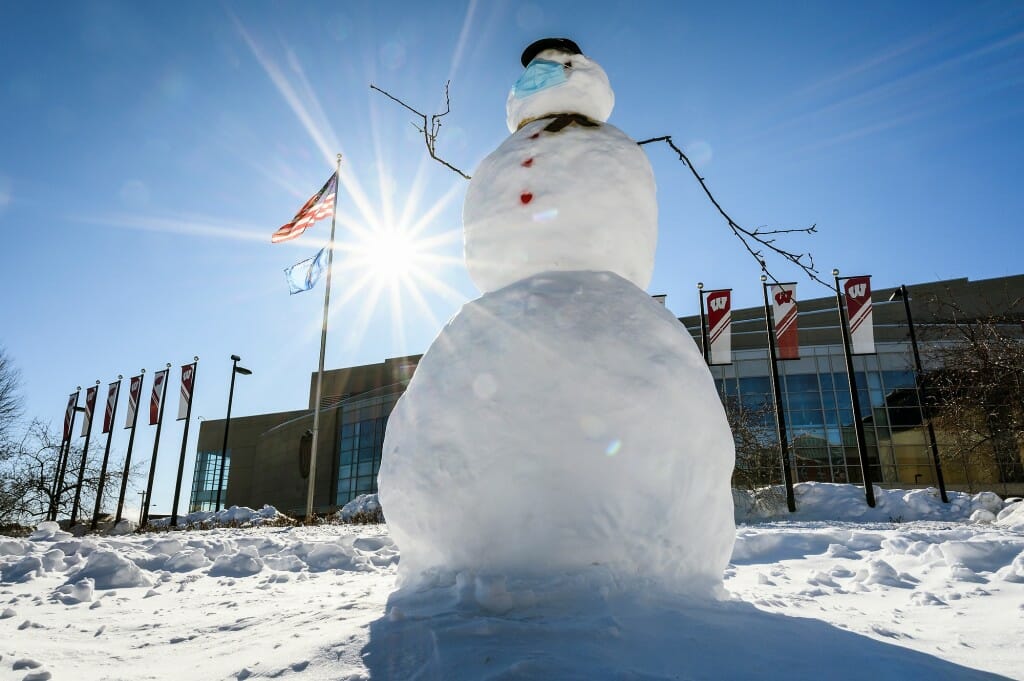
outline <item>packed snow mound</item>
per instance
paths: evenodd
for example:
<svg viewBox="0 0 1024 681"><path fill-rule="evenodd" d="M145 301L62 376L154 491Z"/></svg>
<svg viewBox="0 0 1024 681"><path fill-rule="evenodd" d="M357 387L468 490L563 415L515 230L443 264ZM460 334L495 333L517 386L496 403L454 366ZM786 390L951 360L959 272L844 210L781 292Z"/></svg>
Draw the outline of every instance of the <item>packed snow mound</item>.
<svg viewBox="0 0 1024 681"><path fill-rule="evenodd" d="M335 513L335 518L343 522L351 522L356 516L368 517L375 516L382 513L382 508L380 504L378 494L375 493L371 494L362 494L347 503Z"/></svg>
<svg viewBox="0 0 1024 681"><path fill-rule="evenodd" d="M256 526L269 522L288 522L292 520L270 505L264 505L261 509L257 510L247 507L232 506L216 512L200 511L178 516L178 527L227 525L250 526ZM170 517L153 520L148 524L153 527L170 527Z"/></svg>
<svg viewBox="0 0 1024 681"><path fill-rule="evenodd" d="M176 575L188 574L238 578L271 572L306 573L313 574L332 571L363 572L385 569L398 561L398 551L382 525L363 529L364 536L338 536L336 531L324 537L293 535L295 528L261 528L249 525L250 531L277 532L261 536L240 536L225 528L213 528L202 532L142 534L127 536L95 536L69 539L56 544L47 539L3 542L10 551L0 555L0 583L25 583L42 578L61 578L64 584L51 594L52 598L68 605L89 600L93 589L100 590L156 586Z"/></svg>
<svg viewBox="0 0 1024 681"><path fill-rule="evenodd" d="M152 580L133 562L116 551L101 549L95 551L90 554L84 566L69 575L67 584L73 584L87 578L91 578L96 588L105 589L152 586Z"/></svg>
<svg viewBox="0 0 1024 681"><path fill-rule="evenodd" d="M1024 502L1018 501L1008 505L1000 511L996 519L995 524L1004 528L1024 533Z"/></svg>
<svg viewBox="0 0 1024 681"><path fill-rule="evenodd" d="M62 530L57 522L51 521L46 521L40 523L32 534L27 538L32 541L60 541L73 537L71 533Z"/></svg>
<svg viewBox="0 0 1024 681"><path fill-rule="evenodd" d="M391 534L401 549L400 578L415 581L434 573L470 571L483 576L542 576L567 571L599 571L613 575L623 587L644 579L671 591L708 595L719 585L735 539L730 481L734 458L733 441L709 372L691 337L668 310L626 280L605 272L552 272L527 279L467 303L434 342L388 420L379 479L380 496Z"/></svg>
<svg viewBox="0 0 1024 681"><path fill-rule="evenodd" d="M643 148L619 129L607 123L593 128L573 124L554 133L543 129L551 121L543 120L528 124L507 139L479 164L467 189L463 212L466 266L475 285L484 294L527 277L550 271L610 271L646 289L653 273L657 235L657 208L655 178Z"/></svg>
<svg viewBox="0 0 1024 681"><path fill-rule="evenodd" d="M764 489L756 492L733 490L737 523L776 520L872 522L904 522L925 520L967 522L991 522L1003 508L1004 502L996 493L985 491L973 495L954 491L948 491L949 504L942 502L939 490L935 488L916 489L912 490L873 488L876 504L874 508L867 506L863 486L831 483L806 482L793 485L797 511L789 514L785 505L784 487L772 488L767 496ZM768 495L776 501L769 506L762 502ZM755 496L762 501L756 504Z"/></svg>

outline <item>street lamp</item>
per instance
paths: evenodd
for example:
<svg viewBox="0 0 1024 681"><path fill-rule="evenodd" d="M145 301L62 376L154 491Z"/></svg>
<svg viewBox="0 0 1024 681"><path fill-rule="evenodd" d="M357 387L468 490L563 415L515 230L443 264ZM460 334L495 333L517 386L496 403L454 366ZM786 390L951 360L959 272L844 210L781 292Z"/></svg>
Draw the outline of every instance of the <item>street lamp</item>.
<svg viewBox="0 0 1024 681"><path fill-rule="evenodd" d="M905 285L901 284L889 297L890 302L900 299L903 301L906 315L915 364L915 386L917 390L921 414L925 421L936 474L936 481L940 490L941 498L944 503L949 503L943 475L934 431L930 415L925 413L924 396L924 390L922 382L923 371L919 351L911 310L909 293Z"/></svg>
<svg viewBox="0 0 1024 681"><path fill-rule="evenodd" d="M247 375L251 375L252 371L246 368L237 365L241 358L237 355L232 354L230 357L233 361L226 420L225 421L223 443L221 453L220 469L218 479L215 508L215 512L220 510L221 500L221 491L223 486L224 470L226 462L226 453L227 447L234 387L236 374Z"/></svg>

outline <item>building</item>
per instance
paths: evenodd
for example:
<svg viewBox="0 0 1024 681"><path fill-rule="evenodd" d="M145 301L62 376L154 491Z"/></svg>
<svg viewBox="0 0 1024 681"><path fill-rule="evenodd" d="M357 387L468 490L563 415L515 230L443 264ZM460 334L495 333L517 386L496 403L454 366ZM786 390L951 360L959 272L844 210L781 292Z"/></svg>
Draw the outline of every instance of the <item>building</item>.
<svg viewBox="0 0 1024 681"><path fill-rule="evenodd" d="M325 371L323 377L314 502L316 512L327 512L364 493L375 492L386 420L412 375L419 356L386 359L383 363ZM294 411L231 418L221 494L221 505L273 506L292 515L305 514L311 456L313 411L316 389L316 373L311 376L308 408ZM189 510L212 510L216 506L224 439L225 420L204 420L200 428Z"/></svg>
<svg viewBox="0 0 1024 681"><path fill-rule="evenodd" d="M864 482L854 434L850 392L834 294L800 301L799 296L825 289L806 282L798 287L800 360L779 361L780 381L791 449L791 467L796 481ZM937 484L918 392L903 300L889 300L892 287L873 291L876 354L853 357L866 441L870 479L884 486L917 487ZM314 505L318 513L334 510L361 493L375 492L386 420L413 373L420 356L408 356L369 365L325 371ZM231 418L221 497L222 505L273 505L287 513L304 513L309 472L315 375L311 375L309 406L296 411ZM764 309L759 307L733 310L733 364L710 367L721 397L763 414L765 425L774 424ZM957 279L910 286L911 306L916 327L928 331L942 322L930 300L955 299L963 310L982 311L1007 300L1024 299L1024 275L977 281ZM210 510L216 504L225 421L207 420L200 428L190 510ZM942 471L950 489L978 489L980 484L1006 494L1024 494L1024 481L1005 480L993 466L975 463L961 466L945 464ZM700 317L688 316L679 319L700 344ZM781 481L781 463L768 466L767 479ZM919 332L923 346L937 341L937 336ZM941 451L943 434L937 436Z"/></svg>

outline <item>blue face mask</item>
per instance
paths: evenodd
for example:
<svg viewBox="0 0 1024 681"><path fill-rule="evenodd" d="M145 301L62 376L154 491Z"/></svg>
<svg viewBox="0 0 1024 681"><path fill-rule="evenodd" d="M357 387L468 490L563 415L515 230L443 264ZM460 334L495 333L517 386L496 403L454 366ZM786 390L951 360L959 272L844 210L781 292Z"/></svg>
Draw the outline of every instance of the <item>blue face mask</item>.
<svg viewBox="0 0 1024 681"><path fill-rule="evenodd" d="M566 82L565 68L562 63L541 59L534 59L527 67L514 86L514 94L516 98L522 99L548 88L556 86Z"/></svg>

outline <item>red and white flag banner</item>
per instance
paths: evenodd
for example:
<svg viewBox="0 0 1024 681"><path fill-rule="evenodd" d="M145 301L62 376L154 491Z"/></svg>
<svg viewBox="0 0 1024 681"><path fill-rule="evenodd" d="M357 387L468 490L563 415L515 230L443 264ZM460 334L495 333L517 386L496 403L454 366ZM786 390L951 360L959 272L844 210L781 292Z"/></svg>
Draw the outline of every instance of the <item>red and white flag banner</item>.
<svg viewBox="0 0 1024 681"><path fill-rule="evenodd" d="M796 295L796 283L771 284L770 296L772 303L772 311L775 327L777 359L784 360L799 359L798 314Z"/></svg>
<svg viewBox="0 0 1024 681"><path fill-rule="evenodd" d="M109 384L107 400L102 432L104 434L109 433L113 426L113 420L115 415L121 381L119 380Z"/></svg>
<svg viewBox="0 0 1024 681"><path fill-rule="evenodd" d="M158 423L161 404L166 392L166 384L169 371L168 368L155 373L150 405L150 421L149 425L155 425Z"/></svg>
<svg viewBox="0 0 1024 681"><path fill-rule="evenodd" d="M875 350L872 318L873 312L870 283L870 276L862 276L846 279L843 286L847 308L852 354L873 354Z"/></svg>
<svg viewBox="0 0 1024 681"><path fill-rule="evenodd" d="M82 432L80 436L83 437L87 436L91 428L91 423L98 392L98 386L94 386L88 387L86 392L85 407Z"/></svg>
<svg viewBox="0 0 1024 681"><path fill-rule="evenodd" d="M76 391L75 393L70 394L65 416L63 435L63 442L66 442L70 440L72 436L72 425L80 391Z"/></svg>
<svg viewBox="0 0 1024 681"><path fill-rule="evenodd" d="M706 297L708 324L709 361L711 365L731 364L731 290L715 290L708 292Z"/></svg>
<svg viewBox="0 0 1024 681"><path fill-rule="evenodd" d="M188 413L192 397L194 386L196 367L196 363L191 363L182 366L180 400L177 420L183 420L187 418Z"/></svg>
<svg viewBox="0 0 1024 681"><path fill-rule="evenodd" d="M132 428L134 424L140 399L143 382L143 374L130 378L130 384L129 397L125 429Z"/></svg>

